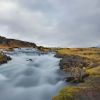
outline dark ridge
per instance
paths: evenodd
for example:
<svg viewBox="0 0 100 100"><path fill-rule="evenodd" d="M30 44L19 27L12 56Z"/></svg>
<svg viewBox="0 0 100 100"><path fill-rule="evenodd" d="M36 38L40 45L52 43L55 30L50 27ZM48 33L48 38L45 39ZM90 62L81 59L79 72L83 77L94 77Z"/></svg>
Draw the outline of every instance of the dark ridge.
<svg viewBox="0 0 100 100"><path fill-rule="evenodd" d="M36 48L37 47L35 43L28 42L14 39L10 39L0 36L0 48L8 47L9 48L13 48L26 47L31 47Z"/></svg>

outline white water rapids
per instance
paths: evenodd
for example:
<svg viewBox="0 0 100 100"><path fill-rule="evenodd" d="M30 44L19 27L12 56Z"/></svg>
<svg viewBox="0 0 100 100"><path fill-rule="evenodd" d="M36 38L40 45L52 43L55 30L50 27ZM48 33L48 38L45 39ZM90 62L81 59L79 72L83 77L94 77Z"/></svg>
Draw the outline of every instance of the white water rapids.
<svg viewBox="0 0 100 100"><path fill-rule="evenodd" d="M56 95L61 88L65 85L65 82L62 80L63 76L60 72L59 69L59 60L61 59L55 58L53 53L44 54L40 54L40 53L33 49L20 49L22 50L16 49L16 50L7 54L8 56L9 54L12 58L12 60L7 63L0 66L0 100L51 100L52 96Z"/></svg>

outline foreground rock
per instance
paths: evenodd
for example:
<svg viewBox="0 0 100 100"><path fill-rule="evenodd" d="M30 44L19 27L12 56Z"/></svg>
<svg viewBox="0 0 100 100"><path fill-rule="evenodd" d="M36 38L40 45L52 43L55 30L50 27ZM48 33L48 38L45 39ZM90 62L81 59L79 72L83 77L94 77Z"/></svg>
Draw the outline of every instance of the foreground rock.
<svg viewBox="0 0 100 100"><path fill-rule="evenodd" d="M0 65L6 63L12 59L8 56L2 53L0 53Z"/></svg>
<svg viewBox="0 0 100 100"><path fill-rule="evenodd" d="M76 83L77 82L83 82L85 77L89 76L88 75L87 73L86 75L86 68L90 67L91 65L92 67L93 62L88 59L84 57L82 57L78 55L56 55L56 57L58 57L62 58L60 61L59 66L60 64L60 69L66 72L67 73L69 73L69 77L68 75L65 80L68 82L72 82Z"/></svg>
<svg viewBox="0 0 100 100"><path fill-rule="evenodd" d="M84 57L81 57L77 55L66 55L62 56L64 55L59 56L63 59L60 60L60 64L58 65L60 65L60 69L66 69L67 71L68 68L75 67L87 67L91 64L90 60Z"/></svg>

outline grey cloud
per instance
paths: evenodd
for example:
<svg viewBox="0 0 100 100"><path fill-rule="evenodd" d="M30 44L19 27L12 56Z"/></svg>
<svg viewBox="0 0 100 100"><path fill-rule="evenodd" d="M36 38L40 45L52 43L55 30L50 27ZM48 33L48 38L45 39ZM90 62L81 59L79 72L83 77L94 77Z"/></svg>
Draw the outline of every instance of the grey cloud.
<svg viewBox="0 0 100 100"><path fill-rule="evenodd" d="M39 45L50 46L54 46L59 47L57 46L64 47L83 47L99 45L100 43L99 38L100 40L100 27L99 29L100 23L100 1L98 0L93 1L89 0L43 0L5 0L3 1L1 0L0 3L2 2L6 3L9 2L13 6L8 9L10 10L2 8L0 11L0 25L1 29L0 32L1 34L2 30L7 33L9 37L15 38L14 36L15 33L16 38L35 42ZM7 27L3 29L2 28L2 27ZM12 33L13 35L9 35ZM14 6L14 10L13 8Z"/></svg>
<svg viewBox="0 0 100 100"><path fill-rule="evenodd" d="M47 0L22 0L20 4L21 4L21 6L25 7L30 10L33 11L40 11L44 12L49 13L51 12L52 14L53 9L54 11L52 4ZM20 2L20 1L19 0L19 2Z"/></svg>
<svg viewBox="0 0 100 100"><path fill-rule="evenodd" d="M96 0L91 2L91 0L84 1L80 0L73 0L75 1L70 0L70 2L69 4L67 0L65 3L64 1L65 5L66 6L62 5L63 7L61 11L61 14L63 10L63 13L60 19L61 19L58 24L57 29L60 29L57 31L64 32L62 33L66 34L65 39L65 41L70 41L69 45L72 46L79 46L83 47L88 46L93 46L100 38L100 27L99 29L100 21L99 19L100 15L100 7L98 6L99 0Z"/></svg>

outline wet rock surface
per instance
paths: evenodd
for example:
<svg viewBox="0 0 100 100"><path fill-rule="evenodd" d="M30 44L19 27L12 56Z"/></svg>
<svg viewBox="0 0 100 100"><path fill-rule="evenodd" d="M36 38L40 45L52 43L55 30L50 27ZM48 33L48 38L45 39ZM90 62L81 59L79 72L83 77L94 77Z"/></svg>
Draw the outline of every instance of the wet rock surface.
<svg viewBox="0 0 100 100"><path fill-rule="evenodd" d="M11 60L11 57L4 54L0 53L0 65L6 63Z"/></svg>
<svg viewBox="0 0 100 100"><path fill-rule="evenodd" d="M62 58L60 61L59 66L60 64L60 69L64 69L72 67L88 67L90 64L90 60L83 57L81 57L77 55L56 55L56 57Z"/></svg>

